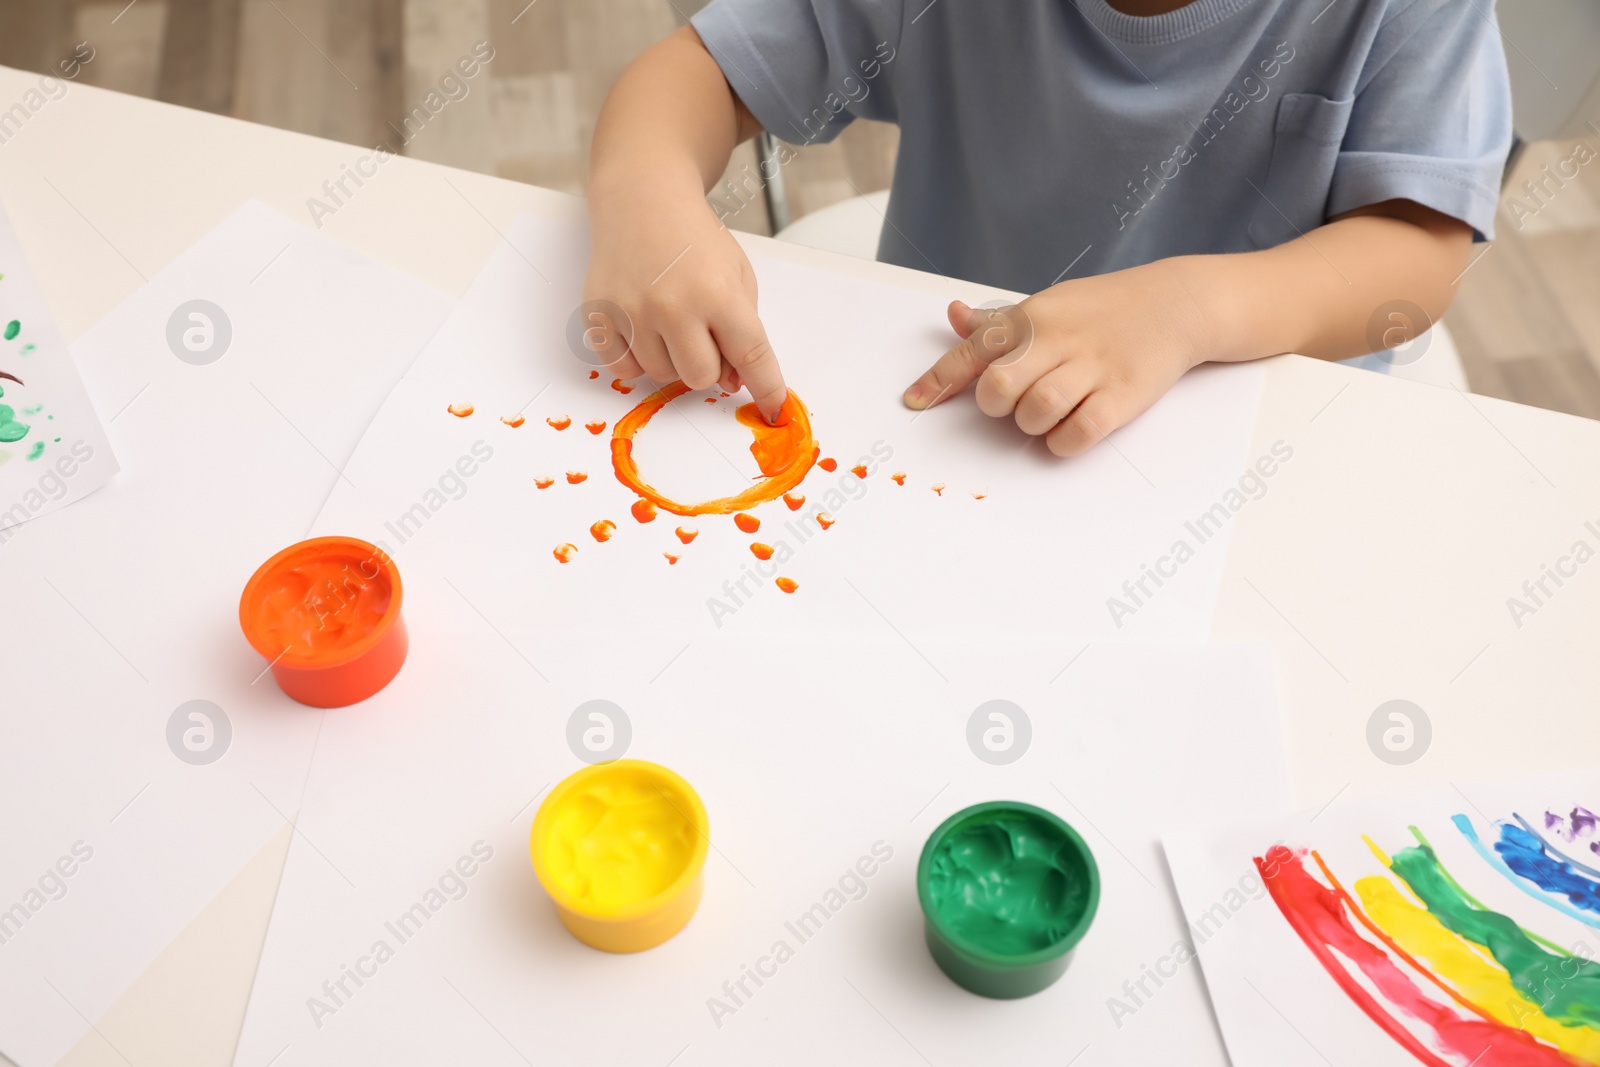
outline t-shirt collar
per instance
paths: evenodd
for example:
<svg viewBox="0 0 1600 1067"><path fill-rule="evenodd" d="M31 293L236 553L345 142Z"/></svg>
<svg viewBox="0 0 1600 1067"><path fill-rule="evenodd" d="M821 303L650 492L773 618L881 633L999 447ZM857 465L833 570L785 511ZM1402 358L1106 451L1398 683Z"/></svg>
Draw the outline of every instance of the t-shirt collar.
<svg viewBox="0 0 1600 1067"><path fill-rule="evenodd" d="M1217 25L1259 0L1195 0L1171 12L1153 16L1131 16L1114 10L1106 0L1066 0L1075 6L1094 26L1113 39L1133 44L1158 45L1172 43L1201 33Z"/></svg>

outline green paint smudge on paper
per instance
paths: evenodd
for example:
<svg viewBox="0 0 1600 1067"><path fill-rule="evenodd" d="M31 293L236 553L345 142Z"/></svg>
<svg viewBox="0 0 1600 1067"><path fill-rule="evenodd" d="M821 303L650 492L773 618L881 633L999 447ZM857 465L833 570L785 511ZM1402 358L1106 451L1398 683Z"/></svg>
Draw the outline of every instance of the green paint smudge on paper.
<svg viewBox="0 0 1600 1067"><path fill-rule="evenodd" d="M0 443L12 443L20 440L29 432L30 426L15 420L13 408L0 403Z"/></svg>
<svg viewBox="0 0 1600 1067"><path fill-rule="evenodd" d="M4 330L4 337L7 341L14 339L20 331L20 320L11 320L6 326Z"/></svg>
<svg viewBox="0 0 1600 1067"><path fill-rule="evenodd" d="M44 452L46 446L44 441L37 441L27 455L26 459L30 461L37 460Z"/></svg>
<svg viewBox="0 0 1600 1067"><path fill-rule="evenodd" d="M36 347L33 343L27 343L19 348L19 353L23 355L28 355L35 351Z"/></svg>

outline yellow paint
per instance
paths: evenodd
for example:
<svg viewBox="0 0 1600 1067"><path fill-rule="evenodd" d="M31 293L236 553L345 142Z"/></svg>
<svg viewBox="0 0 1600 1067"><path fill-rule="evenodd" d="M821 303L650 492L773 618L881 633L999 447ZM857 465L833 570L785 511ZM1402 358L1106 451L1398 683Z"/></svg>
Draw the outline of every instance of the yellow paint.
<svg viewBox="0 0 1600 1067"><path fill-rule="evenodd" d="M617 952L639 951L672 937L692 916L700 900L701 874L708 845L706 815L700 800L688 783L667 768L639 760L623 760L583 768L556 786L540 807L530 834L530 855L539 880L556 903L561 920L575 936L594 947Z"/></svg>
<svg viewBox="0 0 1600 1067"><path fill-rule="evenodd" d="M1584 1027L1568 1027L1545 1015L1537 1004L1515 989L1507 972L1484 951L1450 931L1429 911L1406 900L1390 880L1376 876L1359 879L1354 886L1367 914L1405 953L1428 965L1434 975L1485 1014L1503 1024L1518 1028L1584 1062L1600 1063L1600 1033Z"/></svg>

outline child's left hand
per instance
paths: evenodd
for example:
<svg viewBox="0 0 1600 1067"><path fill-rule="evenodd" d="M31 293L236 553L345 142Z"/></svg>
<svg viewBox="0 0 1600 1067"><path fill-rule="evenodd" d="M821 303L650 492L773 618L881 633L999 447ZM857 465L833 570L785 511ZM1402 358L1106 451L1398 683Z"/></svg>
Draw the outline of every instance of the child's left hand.
<svg viewBox="0 0 1600 1067"><path fill-rule="evenodd" d="M1213 327L1189 291L1179 261L1167 260L1115 273L1060 283L1008 308L974 309L958 300L948 306L949 324L964 340L944 354L904 395L906 405L919 410L949 399L977 378L976 398L979 408L991 417L1012 417L1026 434L1045 437L1048 448L1059 457L1077 455L1144 412L1186 372L1209 357Z"/></svg>

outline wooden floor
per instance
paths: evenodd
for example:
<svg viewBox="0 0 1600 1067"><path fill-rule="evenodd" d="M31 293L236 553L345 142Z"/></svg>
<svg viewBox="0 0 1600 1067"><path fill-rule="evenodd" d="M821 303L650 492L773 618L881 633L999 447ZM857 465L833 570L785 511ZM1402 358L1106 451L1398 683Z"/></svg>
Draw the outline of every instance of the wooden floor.
<svg viewBox="0 0 1600 1067"><path fill-rule="evenodd" d="M159 0L0 0L0 64L43 71L87 41L95 51L80 77L87 83L363 145L385 143L415 156L576 193L585 185L589 136L606 93L622 68L641 50L679 26L703 0ZM1474 391L1600 419L1600 159L1581 168L1578 177L1530 198L1521 185L1571 153L1572 144L1531 145L1503 197L1498 237L1465 274L1448 318ZM833 144L807 147L784 171L791 218L890 183L897 140L893 127L858 121ZM418 130L404 122L479 41L493 48L493 58L476 77L448 89L452 100L438 116ZM728 219L735 228L767 234L771 223L759 198ZM730 178L756 163L748 144L734 157Z"/></svg>

